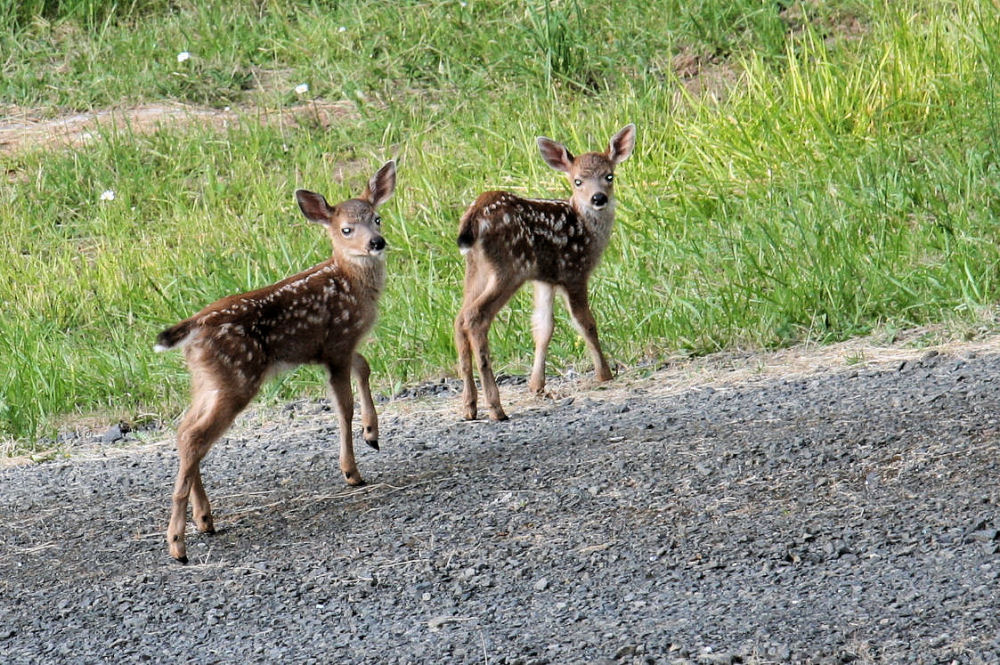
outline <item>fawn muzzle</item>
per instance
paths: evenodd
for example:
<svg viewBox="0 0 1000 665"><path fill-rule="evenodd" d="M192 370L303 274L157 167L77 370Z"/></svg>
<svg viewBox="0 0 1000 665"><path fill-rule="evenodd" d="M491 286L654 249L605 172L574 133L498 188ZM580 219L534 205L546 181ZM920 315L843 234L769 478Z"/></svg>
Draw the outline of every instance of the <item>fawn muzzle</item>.
<svg viewBox="0 0 1000 665"><path fill-rule="evenodd" d="M608 201L607 195L602 192L596 192L591 198L591 204L594 208L599 210L603 208L607 205Z"/></svg>
<svg viewBox="0 0 1000 665"><path fill-rule="evenodd" d="M370 253L378 253L382 251L386 248L386 243L385 239L381 236L376 236L370 240L368 245Z"/></svg>

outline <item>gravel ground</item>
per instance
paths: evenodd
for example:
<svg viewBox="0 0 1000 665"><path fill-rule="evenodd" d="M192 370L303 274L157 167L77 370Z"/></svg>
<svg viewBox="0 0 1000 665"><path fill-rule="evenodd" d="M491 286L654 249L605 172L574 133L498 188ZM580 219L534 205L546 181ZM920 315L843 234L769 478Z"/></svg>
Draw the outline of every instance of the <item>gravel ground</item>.
<svg viewBox="0 0 1000 665"><path fill-rule="evenodd" d="M337 470L335 417L322 402L301 401L276 409L251 408L202 464L219 534L188 533L188 566L170 560L163 537L176 462L168 432L127 441L78 443L66 459L0 470L0 659L3 663L192 662L509 663L1000 663L1000 514L1000 385L1000 341L927 352L843 347L684 361L654 372L630 371L603 390L580 380L556 381L550 399L528 398L518 384L503 387L510 422L459 422L457 384L444 381L381 405L382 452L358 446L358 464L369 485L348 489Z"/></svg>

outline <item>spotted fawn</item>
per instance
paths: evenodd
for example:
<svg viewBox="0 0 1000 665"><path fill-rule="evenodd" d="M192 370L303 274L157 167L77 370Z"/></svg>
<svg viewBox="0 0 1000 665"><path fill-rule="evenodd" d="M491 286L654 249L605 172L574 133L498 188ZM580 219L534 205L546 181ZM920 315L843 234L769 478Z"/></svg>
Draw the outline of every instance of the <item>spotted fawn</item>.
<svg viewBox="0 0 1000 665"><path fill-rule="evenodd" d="M525 199L501 190L482 193L462 216L457 240L466 262L463 305L455 321L455 339L464 386L463 395L464 418L477 418L477 392L473 375L473 356L477 362L491 419L506 420L491 364L487 334L496 315L526 280L534 281L534 308L532 323L535 351L529 389L539 394L545 390L545 354L553 332L553 301L556 290L565 297L575 326L584 338L592 356L598 381L607 381L613 376L599 344L596 324L588 302L587 283L609 241L614 219L615 200L613 194L614 168L631 155L635 144L635 125L629 124L611 138L608 150L573 156L564 145L540 136L537 140L543 159L554 169L567 174L573 192L569 200Z"/></svg>
<svg viewBox="0 0 1000 665"><path fill-rule="evenodd" d="M352 435L353 399L350 378L353 371L361 391L361 415L364 441L378 449L378 424L369 384L370 367L357 348L376 320L377 302L383 288L385 273L384 251L386 247L377 210L393 193L396 181L395 161L386 162L371 178L362 196L331 206L322 195L306 190L295 191L297 202L306 219L326 226L334 252L329 260L272 285L249 292L225 297L159 334L155 348L158 352L182 346L191 376L191 404L177 431L179 466L172 499L172 511L166 536L172 557L186 563L185 533L187 504L190 496L195 527L203 533L215 531L209 500L202 483L199 464L211 447L260 389L263 380L277 372L303 364L325 365L340 426L340 467L349 485L364 483L355 463Z"/></svg>

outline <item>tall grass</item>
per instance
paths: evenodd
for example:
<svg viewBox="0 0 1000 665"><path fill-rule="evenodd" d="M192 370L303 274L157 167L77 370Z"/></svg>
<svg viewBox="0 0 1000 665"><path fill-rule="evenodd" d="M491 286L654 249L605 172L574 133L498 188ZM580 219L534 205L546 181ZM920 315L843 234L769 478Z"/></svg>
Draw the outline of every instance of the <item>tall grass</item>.
<svg viewBox="0 0 1000 665"><path fill-rule="evenodd" d="M580 5L576 0L561 6L551 0L543 0L539 9L529 5L527 12L527 30L541 60L545 83L550 89L557 80L572 84L582 89L587 87L589 75L586 69L588 63L587 51L590 46L591 36Z"/></svg>
<svg viewBox="0 0 1000 665"><path fill-rule="evenodd" d="M921 3L842 2L802 5L794 15L762 2L609 3L541 0L524 5L470 2L184 3L108 12L99 28L74 15L25 22L6 42L1 101L47 112L170 99L250 108L243 121L220 130L194 123L151 133L110 132L84 148L2 155L9 176L0 187L3 264L0 274L0 434L30 442L69 415L99 411L111 417L174 416L185 402L186 378L179 354L153 355L149 348L158 330L223 295L265 284L323 260L330 250L321 232L300 219L291 195L296 186L319 190L335 201L355 194L382 159L400 157L400 186L382 216L391 249L381 316L366 350L381 391L452 372L451 320L459 305L462 265L453 241L459 215L479 191L501 187L527 195L559 195L567 186L537 155L533 138L541 133L565 141L572 150L602 149L612 133L631 120L640 128L636 154L619 168L619 225L593 284L592 301L610 357L627 364L665 354L836 340L878 329L947 321L978 325L1000 294L997 81L999 21L988 0ZM491 338L499 371L525 372L530 360L530 297L520 293L498 319ZM259 124L251 105L307 104L309 97L356 100L359 113L325 128L307 122L293 128ZM586 352L560 309L552 352L554 367L589 367ZM269 385L265 399L323 389L321 374L305 368ZM677 52L701 62L703 78L728 81L704 95L672 71ZM301 81L311 86L303 99L290 90ZM342 164L349 165L344 183L332 178Z"/></svg>
<svg viewBox="0 0 1000 665"><path fill-rule="evenodd" d="M98 29L103 24L113 20L119 21L156 8L163 9L169 5L163 0L131 0L124 2L113 0L0 0L0 29L9 34L23 32L40 22L56 20L63 21L75 21L91 29Z"/></svg>

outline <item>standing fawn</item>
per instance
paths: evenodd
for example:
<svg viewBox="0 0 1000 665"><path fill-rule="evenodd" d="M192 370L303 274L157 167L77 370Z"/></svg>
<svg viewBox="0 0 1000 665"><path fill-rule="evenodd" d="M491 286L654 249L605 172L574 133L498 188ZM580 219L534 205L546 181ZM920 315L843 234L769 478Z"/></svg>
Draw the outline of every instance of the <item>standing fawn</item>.
<svg viewBox="0 0 1000 665"><path fill-rule="evenodd" d="M463 304L455 322L455 337L463 383L464 418L477 418L477 394L473 376L472 360L474 352L492 420L505 420L488 350L488 331L497 313L525 281L534 280L534 310L531 324L536 349L529 387L532 392L543 393L545 384L545 354L553 332L553 298L556 288L564 294L574 323L584 338L592 356L598 381L610 380L612 375L598 340L596 324L588 303L587 282L609 241L614 219L613 179L615 166L631 156L635 142L635 126L631 123L612 137L607 152L588 153L575 157L563 145L542 136L537 139L542 156L551 167L567 174L573 193L568 200L525 199L503 191L484 192L467 210L460 221L458 244L466 260Z"/></svg>
<svg viewBox="0 0 1000 665"><path fill-rule="evenodd" d="M160 333L155 350L160 351L182 346L191 376L192 402L177 431L179 462L167 539L171 556L186 564L185 532L187 503L190 495L194 522L199 531L214 533L213 517L200 472L200 461L271 374L306 363L325 365L340 424L340 467L349 485L364 484L355 462L351 429L354 405L350 381L352 371L359 384L364 441L378 450L378 424L369 385L370 365L356 349L375 321L378 299L384 284L384 240L377 208L389 198L396 185L396 163L390 160L373 175L361 197L330 206L322 195L305 190L296 190L297 203L307 220L325 225L333 244L333 258L270 286L218 300L193 316Z"/></svg>

